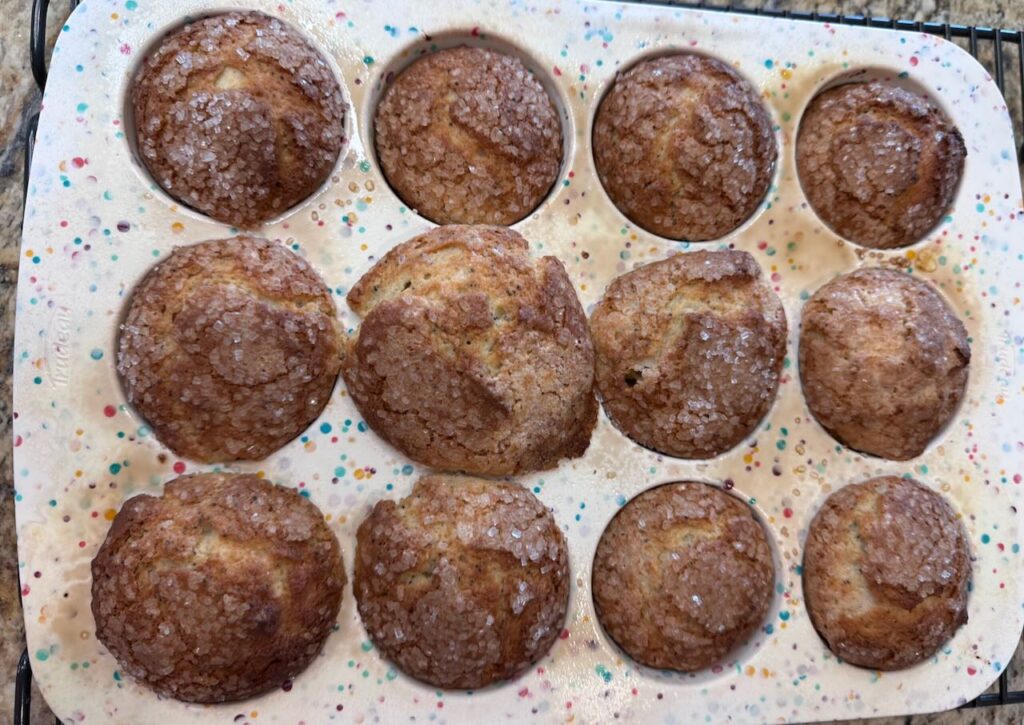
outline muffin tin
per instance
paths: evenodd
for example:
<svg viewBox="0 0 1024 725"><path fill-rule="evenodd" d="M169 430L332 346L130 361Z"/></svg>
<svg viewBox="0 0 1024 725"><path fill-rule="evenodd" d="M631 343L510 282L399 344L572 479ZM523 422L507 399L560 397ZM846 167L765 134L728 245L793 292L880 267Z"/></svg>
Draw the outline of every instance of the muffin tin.
<svg viewBox="0 0 1024 725"><path fill-rule="evenodd" d="M225 3L92 0L76 9L58 40L37 139L24 226L14 362L14 467L22 594L32 666L48 703L64 721L305 722L387 720L553 720L802 721L940 710L965 703L987 687L1010 659L1022 628L1021 533L1016 514L1024 471L1014 412L1021 405L1024 326L1018 290L1024 263L1011 244L1022 236L1024 214L1009 119L1002 96L981 66L953 44L931 36L657 7L545 0L485 7L469 0L391 9L385 4ZM310 199L260 231L305 255L334 291L346 328L359 324L342 299L349 288L385 250L432 226L400 203L382 178L373 155L370 120L386 74L436 45L479 44L517 51L551 90L562 113L568 154L556 186L535 213L513 227L531 241L534 255L556 254L564 263L588 312L611 279L634 266L686 249L740 248L752 252L784 302L790 325L787 362L777 401L756 432L738 447L708 462L663 458L628 441L602 414L587 454L552 471L518 478L552 508L569 541L573 587L565 630L547 658L515 681L472 693L435 691L401 675L371 648L347 588L338 627L319 658L289 686L251 701L207 708L162 699L118 672L115 661L96 641L89 603L89 564L122 501L137 492L156 492L174 475L211 468L178 459L160 444L127 405L114 370L116 334L127 294L148 269L178 245L229 235L233 231L172 202L137 164L125 133L127 84L148 45L183 19L228 7L259 9L295 24L330 58L350 102L349 142L333 178ZM767 526L777 563L776 597L762 629L726 663L694 676L638 668L608 639L594 617L589 575L594 549L607 522L627 499L652 486L682 478L720 483L750 502ZM630 224L607 199L594 170L589 138L595 109L616 71L640 58L675 50L705 53L729 62L760 91L777 127L780 156L770 193L752 219L722 240L689 245L658 238ZM802 603L801 546L811 517L832 489L880 474L910 475L943 492L963 517L975 558L968 622L935 658L906 671L877 674L838 662L816 635ZM866 457L842 448L808 415L795 369L801 302L834 275L867 265L892 265L938 285L969 330L973 355L967 391L959 412L921 457L902 463ZM796 175L792 146L802 110L820 87L870 73L927 89L963 133L969 154L953 210L924 240L904 249L874 252L840 241L810 211ZM377 499L406 495L420 471L366 429L340 382L325 412L304 434L265 461L234 466L304 490L329 518L351 572L356 527Z"/></svg>

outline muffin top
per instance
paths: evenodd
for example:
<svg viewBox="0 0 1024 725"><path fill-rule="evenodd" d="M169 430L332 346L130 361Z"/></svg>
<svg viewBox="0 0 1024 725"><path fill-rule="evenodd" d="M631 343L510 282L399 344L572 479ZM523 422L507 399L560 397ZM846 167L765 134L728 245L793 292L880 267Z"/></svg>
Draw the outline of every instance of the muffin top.
<svg viewBox="0 0 1024 725"><path fill-rule="evenodd" d="M971 574L970 552L962 525L945 498L912 479L887 476L843 487L831 495L811 522L805 547L803 576L806 604L815 627L833 652L851 664L885 670L904 668L930 658L967 619L967 583Z"/></svg>
<svg viewBox="0 0 1024 725"><path fill-rule="evenodd" d="M493 50L473 47L459 47L438 51L418 59L398 75L384 93L375 113L375 146L385 177L401 199L423 216L439 224L511 224L525 217L540 204L557 178L563 159L561 123L550 95L517 57Z"/></svg>
<svg viewBox="0 0 1024 725"><path fill-rule="evenodd" d="M888 82L873 81L864 83L847 83L822 92L811 101L801 122L796 145L796 156L802 188L815 212L836 233L860 245L873 248L893 248L915 243L935 227L949 208L963 170L966 148L960 133L930 100Z"/></svg>
<svg viewBox="0 0 1024 725"><path fill-rule="evenodd" d="M280 214L312 194L330 175L345 140L344 125L345 105L339 84L325 58L288 24L257 12L233 12L209 16L189 23L165 37L145 59L132 81L131 98L139 156L158 184L174 198L216 220L248 229Z"/></svg>
<svg viewBox="0 0 1024 725"><path fill-rule="evenodd" d="M905 460L920 455L955 412L966 386L970 353L966 330L939 292L930 283L893 269L866 268L835 278L817 291L804 307L801 328L799 354L800 374L807 405L817 420L843 444L862 452L894 460Z"/></svg>
<svg viewBox="0 0 1024 725"><path fill-rule="evenodd" d="M665 484L646 491L631 500L615 515L600 539L595 556L592 581L597 616L608 635L634 660L649 667L694 672L715 664L746 639L766 619L774 587L774 562L764 529L745 503L713 486L695 482Z"/></svg>
<svg viewBox="0 0 1024 725"><path fill-rule="evenodd" d="M761 276L761 270L751 254L740 251L701 251L675 255L636 269L613 280L590 318L596 353L596 385L605 409L612 422L634 441L662 453L683 458L710 458L731 448L752 432L771 406L776 394L786 345L787 323L781 302Z"/></svg>
<svg viewBox="0 0 1024 725"><path fill-rule="evenodd" d="M755 212L768 190L777 154L771 119L753 87L723 62L699 55L684 53L644 60L619 75L598 108L593 130L593 151L599 177L613 203L632 221L650 232L673 239L697 241L720 238L738 227Z"/></svg>
<svg viewBox="0 0 1024 725"><path fill-rule="evenodd" d="M360 615L375 646L405 673L437 687L475 689L512 677L546 654L561 630L569 601L569 572L566 542L550 513L532 493L518 485L460 477L433 475L419 479L410 495L398 502L380 501L358 529L354 589Z"/></svg>
<svg viewBox="0 0 1024 725"><path fill-rule="evenodd" d="M330 398L340 365L339 339L335 324L336 309L328 289L309 264L279 243L243 236L179 247L147 274L134 290L120 331L118 367L128 399L151 426L158 439L181 456L204 462L261 459L280 448L316 419Z"/></svg>
<svg viewBox="0 0 1024 725"><path fill-rule="evenodd" d="M348 292L348 303L364 321L349 341L342 373L350 394L370 428L411 458L437 469L491 475L505 475L554 467L561 458L580 456L587 449L598 408L592 391L594 354L584 312L561 262L552 256L531 260L526 239L506 228L481 226L447 226L434 229L392 249Z"/></svg>
<svg viewBox="0 0 1024 725"><path fill-rule="evenodd" d="M301 672L317 654L335 624L346 580L338 543L316 506L294 491L248 474L200 474L180 477L166 484L163 496L138 495L125 502L92 563L92 605L97 637L113 654L121 668L162 695L190 702L213 703L244 699L279 686Z"/></svg>

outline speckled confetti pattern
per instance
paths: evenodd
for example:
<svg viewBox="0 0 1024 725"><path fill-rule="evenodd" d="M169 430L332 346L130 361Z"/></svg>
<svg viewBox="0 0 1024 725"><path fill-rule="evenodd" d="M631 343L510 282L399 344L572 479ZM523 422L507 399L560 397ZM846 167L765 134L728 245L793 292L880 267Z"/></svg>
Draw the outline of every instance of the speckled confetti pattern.
<svg viewBox="0 0 1024 725"><path fill-rule="evenodd" d="M329 183L304 205L261 230L306 257L331 286L347 329L358 323L342 298L382 252L431 226L399 203L376 168L368 125L385 76L429 48L467 42L520 51L563 108L568 158L550 198L515 228L531 241L535 255L558 254L589 311L613 276L679 249L736 247L753 253L782 299L791 328L778 400L758 430L737 448L707 463L664 459L627 441L602 415L587 456L522 480L550 507L568 539L573 584L568 620L549 656L516 681L474 693L436 691L407 679L372 650L347 590L337 629L312 667L282 690L245 703L203 708L160 699L130 680L95 640L89 605L89 565L119 505L134 492L153 492L177 473L210 469L170 455L128 407L114 372L115 331L128 293L150 266L179 245L228 235L232 230L173 204L135 164L124 130L126 80L153 39L207 2L86 1L69 20L55 50L32 171L23 241L14 368L15 478L22 592L33 668L48 702L66 722L276 722L466 721L487 713L492 721L645 721L670 723L792 721L916 712L954 707L982 691L1008 661L1022 626L1021 535L1016 516L1024 474L1019 416L1024 382L1024 315L1020 310L1024 219L1008 114L994 83L966 53L930 36L602 3L511 2L499 8L473 0L411 4L396 12L385 4L251 0L244 5L279 16L301 28L332 62L353 109L347 151ZM637 668L610 643L594 619L590 587L591 558L604 525L628 498L655 484L680 478L722 482L753 505L767 524L778 566L777 592L764 625L731 661L694 677ZM589 141L593 110L618 68L665 49L694 50L724 59L760 91L776 126L781 160L767 198L751 220L721 241L689 245L664 240L631 226L608 201L595 175ZM879 674L838 663L814 633L801 599L800 549L810 517L833 488L881 474L909 475L944 493L962 515L976 559L967 623L934 659L905 672ZM810 417L801 397L794 359L802 301L837 273L872 264L892 265L937 284L966 324L974 355L962 410L922 456L905 463L866 458L839 447ZM931 91L965 136L969 155L955 208L926 239L906 249L871 253L840 242L810 211L796 177L792 143L801 112L818 88L844 74L865 70ZM350 565L356 528L376 499L406 495L420 472L368 430L340 385L323 414L304 434L266 461L235 466L299 488L325 512Z"/></svg>

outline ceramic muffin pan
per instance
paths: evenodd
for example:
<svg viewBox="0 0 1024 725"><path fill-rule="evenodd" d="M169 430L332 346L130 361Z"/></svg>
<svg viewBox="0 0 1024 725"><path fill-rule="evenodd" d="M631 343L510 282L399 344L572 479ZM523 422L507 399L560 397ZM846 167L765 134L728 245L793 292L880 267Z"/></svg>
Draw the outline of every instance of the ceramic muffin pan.
<svg viewBox="0 0 1024 725"><path fill-rule="evenodd" d="M331 2L88 0L67 21L54 52L31 172L19 279L14 366L14 464L20 575L31 663L46 700L64 722L242 722L509 721L794 722L932 711L955 707L983 692L1010 660L1022 628L1020 499L1024 466L1020 436L1024 319L1020 304L1024 215L1010 123L1004 100L983 68L958 47L934 36L627 4L554 2L408 4ZM399 673L371 647L348 586L336 630L311 666L286 687L246 702L204 707L163 699L130 679L97 641L90 606L90 563L123 501L137 492L157 493L176 474L216 469L178 458L159 443L127 403L115 370L117 333L126 299L141 277L176 246L229 236L236 231L175 203L152 180L135 157L127 128L128 84L148 47L187 18L235 7L277 15L301 30L330 61L348 102L347 144L333 175L312 197L257 231L305 256L334 292L345 329L359 325L344 295L386 250L433 226L401 203L383 178L373 151L372 118L387 77L426 51L463 44L494 47L518 54L552 94L562 118L566 156L554 188L536 211L514 225L538 256L554 254L563 262L588 314L612 278L639 265L684 250L737 248L751 253L782 300L790 327L778 398L756 431L734 449L707 461L666 458L632 443L602 413L586 456L519 480L551 508L568 541L572 581L568 618L550 654L514 681L475 692L437 691ZM608 639L594 616L590 571L598 538L624 502L656 484L688 479L721 484L749 502L766 525L776 563L775 595L763 627L724 663L692 676L639 667ZM656 236L630 223L609 200L597 177L590 141L596 108L617 72L644 58L673 51L697 52L723 60L756 88L772 119L780 154L767 196L750 219L720 240L688 244ZM934 657L908 670L880 673L841 663L822 643L805 612L801 580L802 547L809 522L831 490L886 473L911 476L945 495L962 518L974 557L967 622ZM858 454L840 445L808 414L795 364L803 302L833 276L867 265L900 269L935 284L967 327L972 355L966 394L953 419L920 456L900 463ZM900 249L873 251L843 241L814 215L798 180L793 147L802 112L819 90L842 79L883 77L929 93L958 127L967 145L966 166L950 212L922 241ZM340 542L350 579L356 528L379 498L405 496L422 471L366 428L340 380L325 411L304 433L266 460L230 466L302 490L323 512Z"/></svg>

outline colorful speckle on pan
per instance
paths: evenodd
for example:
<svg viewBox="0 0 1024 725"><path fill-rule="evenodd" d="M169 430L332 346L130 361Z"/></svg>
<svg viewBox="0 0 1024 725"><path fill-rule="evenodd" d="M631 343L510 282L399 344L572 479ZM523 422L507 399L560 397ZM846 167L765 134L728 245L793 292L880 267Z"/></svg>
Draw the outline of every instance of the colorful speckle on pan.
<svg viewBox="0 0 1024 725"><path fill-rule="evenodd" d="M1008 116L992 80L959 50L935 37L651 7L545 1L501 4L465 39L445 34L481 14L474 0L406 5L397 17L386 3L248 2L303 28L334 64L355 113L348 154L325 187L291 214L262 230L310 260L336 294L345 330L357 325L343 295L384 251L430 226L392 194L367 148L369 118L383 78L412 54L460 40L518 48L566 108L570 155L554 190L536 214L516 225L539 253L563 260L588 311L615 275L679 250L735 247L752 252L784 302L791 329L787 360L795 361L800 306L826 279L857 266L886 263L937 284L968 326L974 353L967 400L950 426L921 458L901 464L865 458L838 446L806 413L794 361L785 366L777 404L753 437L708 464L665 459L631 444L602 417L585 458L521 480L551 508L568 537L574 583L569 618L551 653L515 682L473 693L435 691L407 679L368 645L349 589L337 625L322 655L287 687L233 707L201 708L157 698L134 682L94 640L89 609L89 563L125 497L156 492L174 475L212 468L179 459L161 445L126 403L113 369L115 332L124 301L142 275L175 246L235 232L171 202L138 170L124 128L123 82L153 38L185 16L203 14L209 1L91 0L79 6L58 40L40 124L28 198L16 313L14 467L22 591L33 667L58 715L79 722L193 721L198 722L310 722L390 720L464 721L486 709L495 720L553 722L637 721L716 722L799 721L929 711L955 706L979 693L1009 661L1024 615L1020 570L1021 528L1010 507L1021 505L1024 443L1006 417L1022 406L1024 256L1012 246L1024 236L1024 217ZM669 48L709 53L726 60L757 87L773 118L783 154L770 190L755 217L726 239L701 244L671 243L635 227L609 205L593 171L588 121L614 74L643 55ZM631 663L601 632L590 599L590 560L604 525L636 492L683 477L714 481L754 504L773 537L777 567L776 595L764 626L728 661L694 676L646 670ZM909 672L879 675L842 664L824 648L811 627L801 597L801 544L809 519L830 489L878 474L912 475L943 492L962 513L976 557L968 623L933 660ZM788 152L804 107L821 84L866 67L930 88L965 136L971 154L954 209L925 240L904 250L861 252L839 241L807 209ZM340 385L320 419L278 454L243 468L298 488L324 511L351 567L355 529L374 500L407 494L420 471L369 431Z"/></svg>

